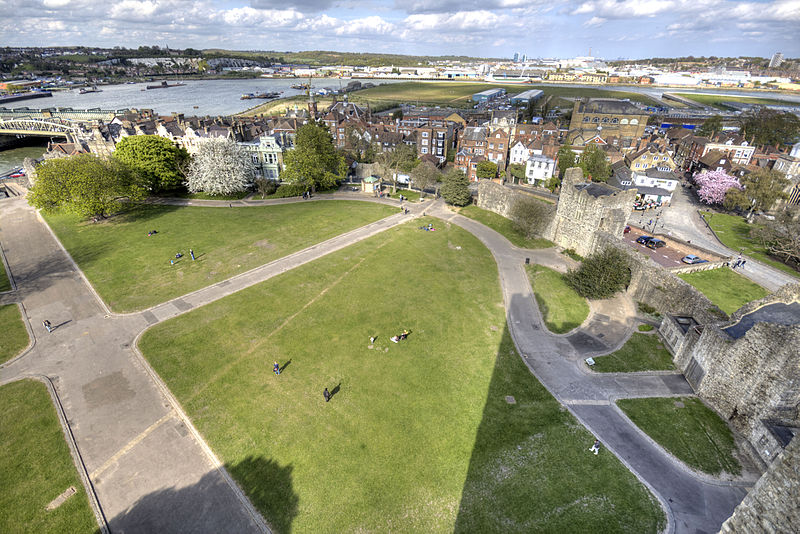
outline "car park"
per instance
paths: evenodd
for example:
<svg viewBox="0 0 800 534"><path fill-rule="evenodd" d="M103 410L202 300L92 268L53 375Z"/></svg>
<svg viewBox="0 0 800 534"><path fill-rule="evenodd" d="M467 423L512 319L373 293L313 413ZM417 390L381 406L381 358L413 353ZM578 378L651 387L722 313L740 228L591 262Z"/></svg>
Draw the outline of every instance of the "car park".
<svg viewBox="0 0 800 534"><path fill-rule="evenodd" d="M650 248L655 250L656 249L666 246L666 242L662 240L655 238L650 238L645 244L646 247Z"/></svg>
<svg viewBox="0 0 800 534"><path fill-rule="evenodd" d="M641 244L646 245L648 241L649 241L655 238L651 237L653 236L641 235L636 240L637 243Z"/></svg>
<svg viewBox="0 0 800 534"><path fill-rule="evenodd" d="M691 254L682 258L682 262L692 265L697 264L704 263L708 262L708 260L702 259L695 255Z"/></svg>

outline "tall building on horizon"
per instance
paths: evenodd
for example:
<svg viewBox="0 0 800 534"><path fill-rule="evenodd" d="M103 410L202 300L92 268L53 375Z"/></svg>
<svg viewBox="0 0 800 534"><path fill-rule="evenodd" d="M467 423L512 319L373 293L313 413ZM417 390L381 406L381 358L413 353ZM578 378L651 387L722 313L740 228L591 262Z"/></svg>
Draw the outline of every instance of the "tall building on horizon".
<svg viewBox="0 0 800 534"><path fill-rule="evenodd" d="M780 52L776 52L772 57L769 63L768 67L771 68L775 68L780 67L784 60L784 55Z"/></svg>
<svg viewBox="0 0 800 534"><path fill-rule="evenodd" d="M513 60L515 63L519 61L519 56L520 56L518 52L515 52L513 58Z"/></svg>

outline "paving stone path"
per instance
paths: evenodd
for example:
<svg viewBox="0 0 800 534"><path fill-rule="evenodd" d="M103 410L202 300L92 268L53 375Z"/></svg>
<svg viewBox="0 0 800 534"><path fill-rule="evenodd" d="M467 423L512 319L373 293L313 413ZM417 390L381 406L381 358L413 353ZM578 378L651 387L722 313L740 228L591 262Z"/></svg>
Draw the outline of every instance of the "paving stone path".
<svg viewBox="0 0 800 534"><path fill-rule="evenodd" d="M586 371L581 361L588 354L608 352L625 341L633 328L631 306L624 298L602 303L580 331L558 337L544 330L523 266L524 257L562 270L568 262L553 250L531 251L516 249L503 237L477 222L454 214L437 201L411 205L411 215L396 214L223 281L140 312L126 315L111 314L49 229L21 197L0 202L0 238L17 290L0 296L0 303L21 302L34 342L28 352L0 367L0 384L27 376L47 375L52 380L91 487L112 532L265 532L269 529L190 422L164 384L135 349L135 341L147 327L260 282L427 213L457 224L476 235L496 257L505 300L509 327L516 344L531 372L655 492L669 511L670 529L679 532L715 532L746 493L742 486L714 482L687 470L636 429L613 404L615 398L691 394L691 389L679 373L656 373L600 375ZM221 202L163 201L176 204L232 206L294 202L298 200ZM57 327L51 335L38 326L45 318ZM337 194L327 198L366 199L358 194ZM394 201L369 198L365 200L398 204Z"/></svg>

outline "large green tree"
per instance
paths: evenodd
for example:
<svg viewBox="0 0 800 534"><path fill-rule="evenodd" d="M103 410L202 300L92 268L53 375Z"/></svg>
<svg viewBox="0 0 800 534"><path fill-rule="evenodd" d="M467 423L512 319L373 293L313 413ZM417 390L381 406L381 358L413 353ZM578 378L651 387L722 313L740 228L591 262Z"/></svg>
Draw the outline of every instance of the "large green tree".
<svg viewBox="0 0 800 534"><path fill-rule="evenodd" d="M559 178L563 178L564 175L567 169L576 166L577 157L575 153L569 145L564 145L559 148L557 155L559 174Z"/></svg>
<svg viewBox="0 0 800 534"><path fill-rule="evenodd" d="M741 130L743 135L748 141L752 141L757 145L773 145L792 144L800 138L800 118L792 113L773 110L759 106L755 111L751 111L743 115L741 121Z"/></svg>
<svg viewBox="0 0 800 534"><path fill-rule="evenodd" d="M508 173L512 178L514 183L521 183L525 182L525 165L523 164L513 163L515 164L509 164L508 169Z"/></svg>
<svg viewBox="0 0 800 534"><path fill-rule="evenodd" d="M330 133L324 125L314 122L310 122L298 128L294 149L287 152L284 157L285 168L280 177L285 181L305 185L309 190L326 189L334 186L338 180L345 178L347 169L345 159L335 148Z"/></svg>
<svg viewBox="0 0 800 534"><path fill-rule="evenodd" d="M63 211L77 214L84 217L104 217L120 209L124 200L139 200L145 196L148 188L142 177L117 160L106 160L88 154L64 158L47 160L37 170L37 178L28 195L29 202L35 207L50 212Z"/></svg>
<svg viewBox="0 0 800 534"><path fill-rule="evenodd" d="M452 167L444 176L442 186L440 192L445 201L449 204L457 206L465 206L471 203L472 197L469 188L469 181L464 172Z"/></svg>
<svg viewBox="0 0 800 534"><path fill-rule="evenodd" d="M611 174L611 166L604 151L595 144L588 144L585 148L579 159L578 164L592 180L598 182L606 182Z"/></svg>
<svg viewBox="0 0 800 534"><path fill-rule="evenodd" d="M698 136L710 137L714 132L719 133L722 129L722 117L719 115L713 115L704 121L702 125L695 131Z"/></svg>
<svg viewBox="0 0 800 534"><path fill-rule="evenodd" d="M768 168L760 168L738 179L744 189L732 188L725 193L724 206L729 209L737 208L743 210L747 210L748 221L752 216L753 212L757 210L769 210L778 199L788 197L784 191L790 182L782 173Z"/></svg>
<svg viewBox="0 0 800 534"><path fill-rule="evenodd" d="M401 173L410 173L416 166L419 163L414 146L403 143L398 145L392 150L386 150L382 152L376 157L376 161L381 167L385 175L392 183L393 188L392 193L396 192L399 175Z"/></svg>
<svg viewBox="0 0 800 534"><path fill-rule="evenodd" d="M567 272L564 276L566 282L582 296L591 299L603 299L608 298L624 288L630 283L631 275L629 260L624 253L613 247L607 247L606 249L596 252L583 260L578 268Z"/></svg>
<svg viewBox="0 0 800 534"><path fill-rule="evenodd" d="M482 161L477 164L476 173L477 178L482 179L493 179L497 176L498 170L497 164L491 161Z"/></svg>
<svg viewBox="0 0 800 534"><path fill-rule="evenodd" d="M133 171L137 173L148 182L153 192L168 191L179 188L182 184L185 177L185 170L189 157L185 150L174 145L166 138L155 135L137 135L123 138L116 146L113 157L126 165Z"/></svg>
<svg viewBox="0 0 800 534"><path fill-rule="evenodd" d="M411 181L417 188L421 190L421 195L424 196L424 191L434 186L442 179L442 172L432 164L428 162L422 162L411 171Z"/></svg>

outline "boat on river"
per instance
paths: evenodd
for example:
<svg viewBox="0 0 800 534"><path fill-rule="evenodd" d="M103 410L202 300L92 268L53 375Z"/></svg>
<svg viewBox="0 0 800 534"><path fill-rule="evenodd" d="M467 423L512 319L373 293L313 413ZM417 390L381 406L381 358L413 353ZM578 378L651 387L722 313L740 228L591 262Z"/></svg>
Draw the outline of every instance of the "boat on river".
<svg viewBox="0 0 800 534"><path fill-rule="evenodd" d="M280 97L281 92L266 92L264 93L249 93L243 94L240 98L241 100L256 99L275 99Z"/></svg>
<svg viewBox="0 0 800 534"><path fill-rule="evenodd" d="M97 88L97 86L93 86L89 87L84 87L79 90L79 94L83 94L92 93L102 92L102 90Z"/></svg>
<svg viewBox="0 0 800 534"><path fill-rule="evenodd" d="M308 90L309 88L309 84L305 83L299 83L297 84L293 84L290 86L292 89L303 90Z"/></svg>
<svg viewBox="0 0 800 534"><path fill-rule="evenodd" d="M156 89L176 87L180 86L184 86L187 85L183 82L178 82L174 84L169 84L166 80L159 83L161 84L155 85L148 85L147 84L146 89Z"/></svg>

